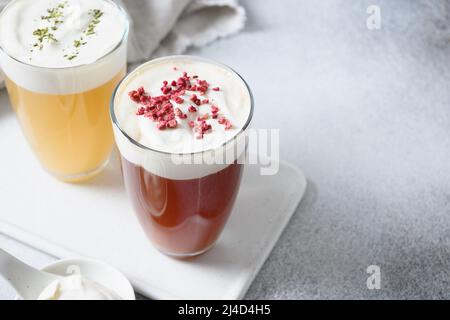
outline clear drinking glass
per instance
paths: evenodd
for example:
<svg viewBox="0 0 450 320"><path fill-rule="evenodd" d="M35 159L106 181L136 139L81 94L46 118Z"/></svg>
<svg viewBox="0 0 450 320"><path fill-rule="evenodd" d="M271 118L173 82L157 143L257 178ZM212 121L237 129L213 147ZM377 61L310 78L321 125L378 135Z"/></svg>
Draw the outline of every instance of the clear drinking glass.
<svg viewBox="0 0 450 320"><path fill-rule="evenodd" d="M16 114L25 136L43 167L51 174L62 180L72 182L85 180L94 176L106 166L112 150L114 139L108 109L110 98L116 86L126 74L127 64L127 43L129 27L128 17L124 10L109 0L103 0L117 7L125 22L122 39L118 45L109 52L92 63L72 67L54 68L40 67L22 62L9 55L0 45L0 66L5 76L5 80L12 106ZM0 20L7 10L13 1L0 13Z"/></svg>
<svg viewBox="0 0 450 320"><path fill-rule="evenodd" d="M219 237L232 211L239 189L244 166L244 161L247 144L246 134L251 122L253 113L253 100L250 89L239 75L226 66L197 57L177 56L181 58L187 58L215 64L233 72L243 81L250 97L250 112L246 123L237 135L216 149L190 154L173 154L151 149L141 144L129 136L119 123L115 110L118 97L128 94L125 89L130 79L150 65L166 59L156 59L138 68L119 84L112 98L110 110L116 142L121 154L123 174L127 191L141 225L147 236L156 248L163 253L175 257L189 257L201 254L211 248ZM172 59L178 57L166 57Z"/></svg>

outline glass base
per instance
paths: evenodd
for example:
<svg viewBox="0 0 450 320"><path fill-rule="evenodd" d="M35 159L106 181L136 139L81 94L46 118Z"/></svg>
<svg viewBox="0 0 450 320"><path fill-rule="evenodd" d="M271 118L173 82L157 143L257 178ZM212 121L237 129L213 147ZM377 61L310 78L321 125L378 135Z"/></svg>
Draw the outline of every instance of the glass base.
<svg viewBox="0 0 450 320"><path fill-rule="evenodd" d="M58 179L64 182L71 183L80 183L84 182L93 178L102 172L106 167L109 163L110 159L110 157L109 157L105 160L106 161L96 168L88 172L78 174L68 175L63 175L52 172L48 172L52 175Z"/></svg>
<svg viewBox="0 0 450 320"><path fill-rule="evenodd" d="M215 243L213 243L213 244L206 248L206 249L193 253L174 253L166 251L163 250L157 247L156 248L159 252L167 256L177 259L188 259L196 257L204 254L208 251L214 247Z"/></svg>

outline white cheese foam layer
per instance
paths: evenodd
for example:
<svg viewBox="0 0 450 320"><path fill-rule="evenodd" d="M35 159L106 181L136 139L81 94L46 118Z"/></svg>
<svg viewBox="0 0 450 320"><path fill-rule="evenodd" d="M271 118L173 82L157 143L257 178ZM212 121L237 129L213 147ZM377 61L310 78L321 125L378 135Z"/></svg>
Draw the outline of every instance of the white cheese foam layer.
<svg viewBox="0 0 450 320"><path fill-rule="evenodd" d="M114 116L117 125L115 129L116 141L123 156L129 161L144 168L148 171L163 177L175 179L190 179L199 178L220 171L237 160L245 150L245 139L243 130L248 126L252 113L252 99L250 91L247 85L241 77L228 67L199 58L187 56L174 56L151 61L143 65L130 74L119 87L114 98ZM188 120L177 118L178 127L174 129L158 130L157 123L145 117L135 115L139 105L130 99L128 93L143 86L150 96L162 96L161 89L164 81L177 80L185 72L190 76L198 76L198 79L205 80L211 85L205 95L201 95L197 92L186 91L181 104L171 101L175 108L180 108L182 112L188 115ZM214 119L210 118L206 122L212 126L212 130L204 135L203 139L197 139L197 133L189 125L189 121L196 121L197 117L207 113L211 115L211 105L217 106L220 110L218 115L224 117L232 123L233 127L229 130L225 130L225 126ZM192 94L197 94L200 99L208 99L209 103L198 107L189 100ZM190 164L185 161L193 163L201 157L207 159L208 165L203 160L201 164ZM199 112L192 113L187 110L193 104ZM184 155L183 161L176 155ZM219 91L212 90L219 87ZM194 85L196 80L192 79Z"/></svg>
<svg viewBox="0 0 450 320"><path fill-rule="evenodd" d="M126 64L126 39L128 32L128 19L126 13L110 0L62 0L58 1L46 0L15 0L6 6L0 15L0 65L6 76L18 85L26 89L37 92L51 94L65 94L83 92L100 86L117 74ZM51 40L48 35L39 41L38 29L41 34L51 34Z"/></svg>

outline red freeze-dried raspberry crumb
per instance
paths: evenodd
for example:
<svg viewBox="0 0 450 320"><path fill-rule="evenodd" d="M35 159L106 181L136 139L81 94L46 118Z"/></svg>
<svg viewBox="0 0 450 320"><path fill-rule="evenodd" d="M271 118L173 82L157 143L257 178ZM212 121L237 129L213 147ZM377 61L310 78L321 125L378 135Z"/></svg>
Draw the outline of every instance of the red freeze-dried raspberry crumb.
<svg viewBox="0 0 450 320"><path fill-rule="evenodd" d="M133 91L129 92L129 95L131 99L135 102L140 102L140 96L137 91Z"/></svg>
<svg viewBox="0 0 450 320"><path fill-rule="evenodd" d="M197 134L197 139L202 139L206 133L208 133L212 128L213 127L204 120L201 120L199 124L196 128L195 130Z"/></svg>
<svg viewBox="0 0 450 320"><path fill-rule="evenodd" d="M228 130L232 129L233 126L229 120L228 119L225 123L225 129Z"/></svg>
<svg viewBox="0 0 450 320"><path fill-rule="evenodd" d="M191 95L190 100L191 101L198 106L202 105L201 104L201 100L198 98L196 94L192 94L194 95Z"/></svg>
<svg viewBox="0 0 450 320"><path fill-rule="evenodd" d="M220 110L216 105L212 105L211 107L211 111L213 114L217 114Z"/></svg>
<svg viewBox="0 0 450 320"><path fill-rule="evenodd" d="M164 85L161 89L162 93L165 95L169 94L172 90L172 88L168 86L166 85L168 84Z"/></svg>
<svg viewBox="0 0 450 320"><path fill-rule="evenodd" d="M208 98L200 99L198 95L203 96L209 90L210 85L206 80L202 80L196 75L191 77L184 71L182 76L175 80L170 81L164 80L161 88L162 96L151 96L145 91L144 87L140 87L136 90L129 92L130 99L139 105L135 115L139 116L143 116L157 123L157 128L161 130L178 128L178 122L175 117L188 120L188 125L195 130L197 139L203 139L204 135L212 130L212 126L205 121L211 117L224 126L226 131L233 127L230 121L224 117L219 115L220 108L213 104L211 107L211 115L206 113L196 118L198 124L188 118L188 114L184 113L180 108L174 108L172 101L178 104L182 104L186 101L183 97L187 91L192 92L189 99L194 105L189 106L187 112L192 113L198 113L197 107L211 103ZM220 91L220 87L214 87L212 91ZM178 71L177 66L172 69Z"/></svg>
<svg viewBox="0 0 450 320"><path fill-rule="evenodd" d="M174 101L178 104L182 104L184 101L184 99L178 96L177 95L174 99Z"/></svg>
<svg viewBox="0 0 450 320"><path fill-rule="evenodd" d="M157 126L158 129L161 130L165 129L167 124L167 122L162 120L162 121L159 122Z"/></svg>
<svg viewBox="0 0 450 320"><path fill-rule="evenodd" d="M182 109L176 108L174 114L175 112L175 115L181 119L186 119L187 117L187 115L180 110Z"/></svg>
<svg viewBox="0 0 450 320"><path fill-rule="evenodd" d="M139 115L140 116L145 114L145 110L147 110L143 107L140 107L136 113L136 115Z"/></svg>
<svg viewBox="0 0 450 320"><path fill-rule="evenodd" d="M167 125L169 128L176 128L178 124L176 120L174 119L173 119L169 121Z"/></svg>

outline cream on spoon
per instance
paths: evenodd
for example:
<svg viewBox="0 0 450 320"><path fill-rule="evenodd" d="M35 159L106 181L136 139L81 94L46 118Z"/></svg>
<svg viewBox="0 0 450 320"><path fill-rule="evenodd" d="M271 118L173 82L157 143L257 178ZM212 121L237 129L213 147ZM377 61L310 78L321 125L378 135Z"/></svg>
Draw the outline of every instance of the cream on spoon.
<svg viewBox="0 0 450 320"><path fill-rule="evenodd" d="M35 269L17 259L5 251L0 248L0 273L11 285L22 299L29 300L135 300L134 292L130 283L119 271L106 264L92 260L86 259L75 259L61 260L50 265L45 268L46 272ZM77 268L80 274L68 274L69 270L73 270Z"/></svg>

